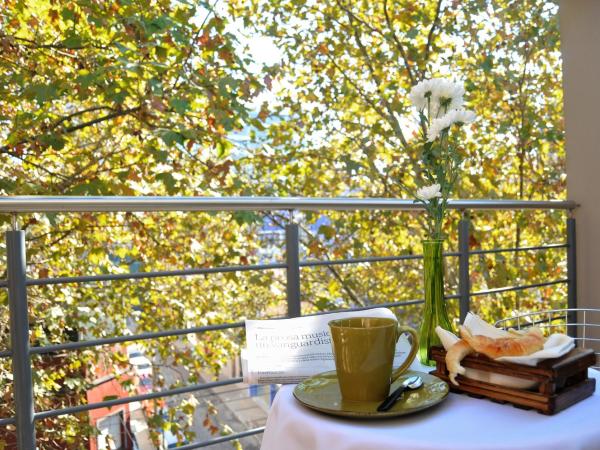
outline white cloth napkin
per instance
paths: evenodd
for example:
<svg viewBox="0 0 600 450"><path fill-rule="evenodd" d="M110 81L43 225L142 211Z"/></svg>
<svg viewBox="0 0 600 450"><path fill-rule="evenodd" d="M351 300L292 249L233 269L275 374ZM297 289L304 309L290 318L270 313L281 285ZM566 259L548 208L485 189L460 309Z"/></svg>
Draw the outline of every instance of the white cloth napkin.
<svg viewBox="0 0 600 450"><path fill-rule="evenodd" d="M510 362L531 366L535 366L541 361L545 359L556 358L564 355L573 349L575 345L574 339L566 335L555 333L550 336L546 341L543 349L526 356L507 356L496 358L497 361ZM466 377L500 385L524 389L530 388L538 384L528 380L477 370L467 368ZM474 314L468 313L463 325L474 335L481 335L493 338L502 338L512 336L506 331L495 327ZM460 338L454 334L437 326L436 332L447 352Z"/></svg>

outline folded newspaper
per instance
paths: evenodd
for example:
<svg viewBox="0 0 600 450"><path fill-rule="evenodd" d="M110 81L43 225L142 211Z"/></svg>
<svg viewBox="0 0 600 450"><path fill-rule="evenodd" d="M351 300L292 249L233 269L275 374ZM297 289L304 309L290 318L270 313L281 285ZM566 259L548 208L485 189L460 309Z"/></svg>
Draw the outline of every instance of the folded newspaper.
<svg viewBox="0 0 600 450"><path fill-rule="evenodd" d="M367 310L345 312L276 320L246 320L246 332L247 346L241 353L244 382L250 384L292 384L319 373L336 369L335 365L328 322L340 318L361 316L366 317L384 317L397 318L388 308L374 308ZM394 367L401 365L410 350L410 343L406 337L402 336L397 343L394 361Z"/></svg>

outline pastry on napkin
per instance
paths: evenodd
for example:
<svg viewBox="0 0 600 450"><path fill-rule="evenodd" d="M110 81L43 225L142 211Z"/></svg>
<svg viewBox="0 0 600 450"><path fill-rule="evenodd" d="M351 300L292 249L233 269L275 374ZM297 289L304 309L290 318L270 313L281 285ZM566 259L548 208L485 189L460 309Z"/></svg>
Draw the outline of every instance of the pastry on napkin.
<svg viewBox="0 0 600 450"><path fill-rule="evenodd" d="M530 354L521 356L502 356L494 359L498 361L509 362L533 366L545 359L557 358L564 355L573 349L575 345L574 339L564 334L555 333L549 336L543 343L543 348ZM527 389L536 386L538 382L486 371L466 368L459 365L451 378L454 383L458 384L454 378L458 372L468 378L504 386L522 389ZM506 331L493 326L474 314L468 313L463 325L467 332L474 336L483 336L494 339L515 338L515 331ZM447 352L456 345L453 351L459 362L466 355L474 351L466 342L447 330L437 327L436 332ZM523 336L526 332L518 332Z"/></svg>

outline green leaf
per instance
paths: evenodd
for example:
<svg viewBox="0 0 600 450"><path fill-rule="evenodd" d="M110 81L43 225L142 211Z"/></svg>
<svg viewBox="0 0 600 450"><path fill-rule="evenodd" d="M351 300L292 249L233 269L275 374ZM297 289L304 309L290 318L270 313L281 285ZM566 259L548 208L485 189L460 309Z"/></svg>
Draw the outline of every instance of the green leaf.
<svg viewBox="0 0 600 450"><path fill-rule="evenodd" d="M171 22L168 17L163 16L145 22L146 27L148 31L149 35L160 32L166 30L169 26Z"/></svg>
<svg viewBox="0 0 600 450"><path fill-rule="evenodd" d="M148 80L148 85L150 86L151 90L154 95L161 96L163 93L163 89L162 84L160 80L155 78L152 78Z"/></svg>
<svg viewBox="0 0 600 450"><path fill-rule="evenodd" d="M417 27L413 27L406 33L406 37L410 38L408 39L413 39L417 37L419 34L419 30Z"/></svg>
<svg viewBox="0 0 600 450"><path fill-rule="evenodd" d="M44 135L39 138L39 140L43 145L51 147L56 150L61 150L65 145L65 141L63 137L59 135L53 134L48 135Z"/></svg>
<svg viewBox="0 0 600 450"><path fill-rule="evenodd" d="M4 190L8 193L14 192L13 191L16 185L15 181L7 178L2 177L1 179L0 177L0 190Z"/></svg>
<svg viewBox="0 0 600 450"><path fill-rule="evenodd" d="M161 138L166 145L171 146L175 144L176 143L182 145L183 145L184 141L184 136L180 133L175 131L169 130L161 134Z"/></svg>
<svg viewBox="0 0 600 450"><path fill-rule="evenodd" d="M40 107L46 102L53 99L57 96L58 90L56 86L52 84L34 84L25 89L25 95L29 98L34 98Z"/></svg>
<svg viewBox="0 0 600 450"><path fill-rule="evenodd" d="M480 65L484 72L489 73L490 73L493 67L493 59L492 55L487 55L484 59L482 63Z"/></svg>
<svg viewBox="0 0 600 450"><path fill-rule="evenodd" d="M249 225L262 223L262 217L258 214L253 212L247 211L238 211L233 213L233 217L236 222L240 225L244 224Z"/></svg>
<svg viewBox="0 0 600 450"><path fill-rule="evenodd" d="M56 226L58 222L57 219L58 213L50 212L52 213L47 213L45 214L51 226Z"/></svg>
<svg viewBox="0 0 600 450"><path fill-rule="evenodd" d="M321 225L318 230L318 234L320 234L324 236L327 240L334 238L336 234L336 229L328 225Z"/></svg>
<svg viewBox="0 0 600 450"><path fill-rule="evenodd" d="M128 53L131 50L126 46L124 45L119 42L115 42L114 44L121 53L124 54Z"/></svg>
<svg viewBox="0 0 600 450"><path fill-rule="evenodd" d="M145 147L145 151L154 156L156 162L167 162L169 153L165 150L157 148L153 146Z"/></svg>
<svg viewBox="0 0 600 450"><path fill-rule="evenodd" d="M162 46L157 46L159 47L155 47L155 51L157 56L159 60L163 61L167 58L168 54L168 49Z"/></svg>
<svg viewBox="0 0 600 450"><path fill-rule="evenodd" d="M101 71L94 71L96 72L87 73L83 73L76 78L75 82L83 88L87 88L93 84L102 73Z"/></svg>
<svg viewBox="0 0 600 450"><path fill-rule="evenodd" d="M225 156L229 154L229 152L232 147L231 143L228 141L218 141L215 146L217 151L217 156L220 158L224 158Z"/></svg>
<svg viewBox="0 0 600 450"><path fill-rule="evenodd" d="M358 163L350 158L352 157L344 155L341 160L345 163L345 168L346 172L350 175L358 173L359 169L363 168L362 164Z"/></svg>
<svg viewBox="0 0 600 450"><path fill-rule="evenodd" d="M68 20L74 21L75 17L75 16L74 12L70 9L65 7L65 8L62 9L61 14L62 18L66 21L70 21Z"/></svg>
<svg viewBox="0 0 600 450"><path fill-rule="evenodd" d="M167 189L167 192L172 195L172 194L176 193L177 189L176 188L177 183L175 179L171 173L166 172L164 173L160 173L156 175L156 179L160 181L164 184Z"/></svg>
<svg viewBox="0 0 600 450"><path fill-rule="evenodd" d="M169 103L174 110L179 114L184 114L189 108L189 103L187 100L183 99L175 98L170 98Z"/></svg>
<svg viewBox="0 0 600 450"><path fill-rule="evenodd" d="M183 45L189 45L188 38L186 34L181 32L180 28L179 27L171 30L171 35L175 41L177 43Z"/></svg>
<svg viewBox="0 0 600 450"><path fill-rule="evenodd" d="M68 195L106 195L112 193L103 180L96 179L76 186L65 193Z"/></svg>
<svg viewBox="0 0 600 450"><path fill-rule="evenodd" d="M80 36L72 34L67 39L63 40L61 44L65 47L68 48L78 48L83 46L83 41Z"/></svg>

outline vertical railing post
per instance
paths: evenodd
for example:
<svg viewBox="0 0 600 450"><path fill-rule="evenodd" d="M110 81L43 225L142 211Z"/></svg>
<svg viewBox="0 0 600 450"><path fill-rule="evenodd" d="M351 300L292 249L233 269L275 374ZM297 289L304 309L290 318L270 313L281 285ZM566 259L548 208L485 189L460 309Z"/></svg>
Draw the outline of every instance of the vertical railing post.
<svg viewBox="0 0 600 450"><path fill-rule="evenodd" d="M458 245L459 257L459 305L460 323L464 323L466 316L470 309L470 274L469 251L470 229L470 222L468 212L463 211L461 219L459 222Z"/></svg>
<svg viewBox="0 0 600 450"><path fill-rule="evenodd" d="M570 211L566 226L567 226L567 258L568 300L567 304L568 308L577 308L577 275L576 252L576 220L572 215L572 211ZM569 311L567 315L567 321L572 324L577 323L577 315L575 311ZM577 331L577 327L573 325L567 327L567 333L569 336L576 337Z"/></svg>
<svg viewBox="0 0 600 450"><path fill-rule="evenodd" d="M32 374L29 345L29 322L26 283L25 231L6 231L8 293L9 301L10 327L13 379L13 394L15 403L16 417L17 444L19 450L35 450L35 435Z"/></svg>
<svg viewBox="0 0 600 450"><path fill-rule="evenodd" d="M287 307L288 317L297 317L301 315L300 293L299 238L299 228L297 224L293 223L288 223L285 228L286 244L286 262L287 266L286 275L286 281ZM292 217L292 212L290 212L290 220Z"/></svg>

